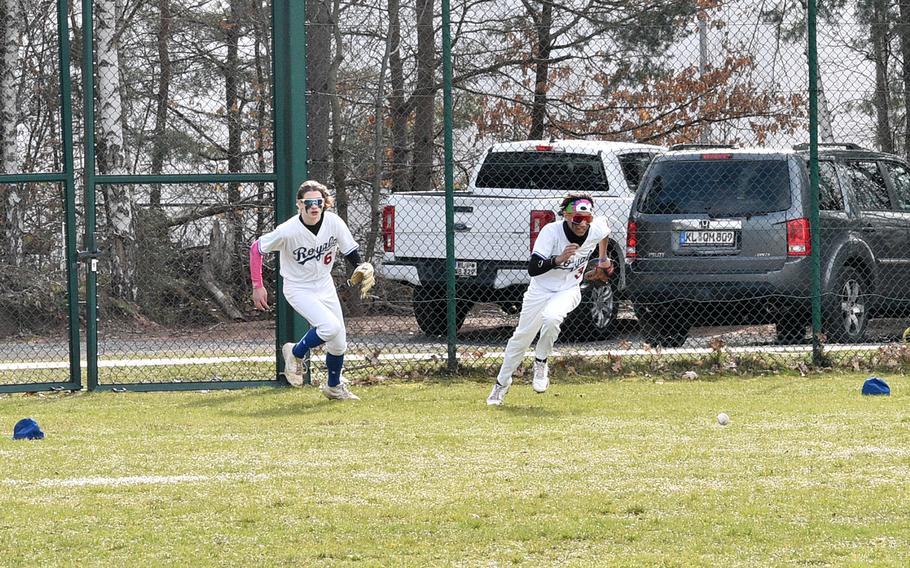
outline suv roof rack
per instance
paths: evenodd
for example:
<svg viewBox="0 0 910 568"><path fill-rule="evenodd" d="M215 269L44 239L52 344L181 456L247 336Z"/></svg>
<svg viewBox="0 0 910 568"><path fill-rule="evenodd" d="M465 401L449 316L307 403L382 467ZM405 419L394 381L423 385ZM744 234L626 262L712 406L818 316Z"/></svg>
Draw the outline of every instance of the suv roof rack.
<svg viewBox="0 0 910 568"><path fill-rule="evenodd" d="M734 149L738 147L736 144L723 144L701 143L682 143L669 146L669 151L684 150L691 150L715 148L723 148Z"/></svg>
<svg viewBox="0 0 910 568"><path fill-rule="evenodd" d="M848 150L860 150L867 151L869 150L855 143L847 142L835 142L833 143L818 143L817 147L834 148L840 148ZM805 151L809 149L809 143L802 143L793 145L793 149L799 151Z"/></svg>

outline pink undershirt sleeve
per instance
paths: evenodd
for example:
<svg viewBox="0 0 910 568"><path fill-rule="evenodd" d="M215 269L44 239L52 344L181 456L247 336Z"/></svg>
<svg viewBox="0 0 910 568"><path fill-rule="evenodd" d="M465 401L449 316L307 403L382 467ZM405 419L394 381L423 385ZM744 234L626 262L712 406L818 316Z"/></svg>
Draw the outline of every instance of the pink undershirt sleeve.
<svg viewBox="0 0 910 568"><path fill-rule="evenodd" d="M252 282L254 288L263 288L262 271L262 262L263 256L259 248L259 241L257 240L250 246L249 261L250 275Z"/></svg>

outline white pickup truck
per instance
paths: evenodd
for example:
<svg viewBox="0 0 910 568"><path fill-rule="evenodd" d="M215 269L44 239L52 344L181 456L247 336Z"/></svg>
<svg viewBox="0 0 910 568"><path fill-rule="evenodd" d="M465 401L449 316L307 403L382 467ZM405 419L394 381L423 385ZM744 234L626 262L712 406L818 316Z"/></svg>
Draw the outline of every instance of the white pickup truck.
<svg viewBox="0 0 910 568"><path fill-rule="evenodd" d="M556 210L566 192L592 194L596 214L608 216L611 224L610 253L620 270L610 286L598 287L583 285L583 301L569 316L563 327L565 333L578 338L603 338L610 334L615 322L625 279L624 259L626 228L633 195L644 170L662 147L634 143L572 140L530 140L492 145L474 170L467 189L454 193L455 268L456 280L456 328L460 328L474 303L495 303L508 313L517 313L530 278L526 269L534 241L542 226L557 219ZM419 329L430 335L444 335L447 329L445 193L436 191L390 193L382 213L383 257L379 273L387 279L413 286L413 307Z"/></svg>

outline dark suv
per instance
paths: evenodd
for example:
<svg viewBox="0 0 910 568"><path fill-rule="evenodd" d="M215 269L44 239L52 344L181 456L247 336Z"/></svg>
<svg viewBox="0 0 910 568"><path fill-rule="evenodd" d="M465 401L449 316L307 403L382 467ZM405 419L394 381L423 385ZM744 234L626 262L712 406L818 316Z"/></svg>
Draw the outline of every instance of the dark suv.
<svg viewBox="0 0 910 568"><path fill-rule="evenodd" d="M628 287L644 339L653 345L682 346L691 325L737 325L775 323L778 343L803 342L811 316L811 241L808 148L802 144L791 149L743 149L723 147L675 147L655 159L641 183L632 206L627 235ZM853 144L832 144L819 147L819 217L823 330L829 342L862 342L870 316L890 316L905 312L910 296L910 165L896 156L863 149Z"/></svg>

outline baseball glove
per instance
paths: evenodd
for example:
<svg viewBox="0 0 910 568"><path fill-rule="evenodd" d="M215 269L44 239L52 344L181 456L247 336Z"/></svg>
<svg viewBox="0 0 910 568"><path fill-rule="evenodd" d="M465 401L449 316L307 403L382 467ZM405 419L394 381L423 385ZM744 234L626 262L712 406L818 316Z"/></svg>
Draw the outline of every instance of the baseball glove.
<svg viewBox="0 0 910 568"><path fill-rule="evenodd" d="M614 273L613 263L609 261L599 263L595 268L588 271L584 274L584 281L596 284L604 284L608 282Z"/></svg>
<svg viewBox="0 0 910 568"><path fill-rule="evenodd" d="M360 295L361 299L366 299L368 296L375 283L374 270L373 266L368 262L364 262L357 267L352 274L348 284L352 286L360 285Z"/></svg>

